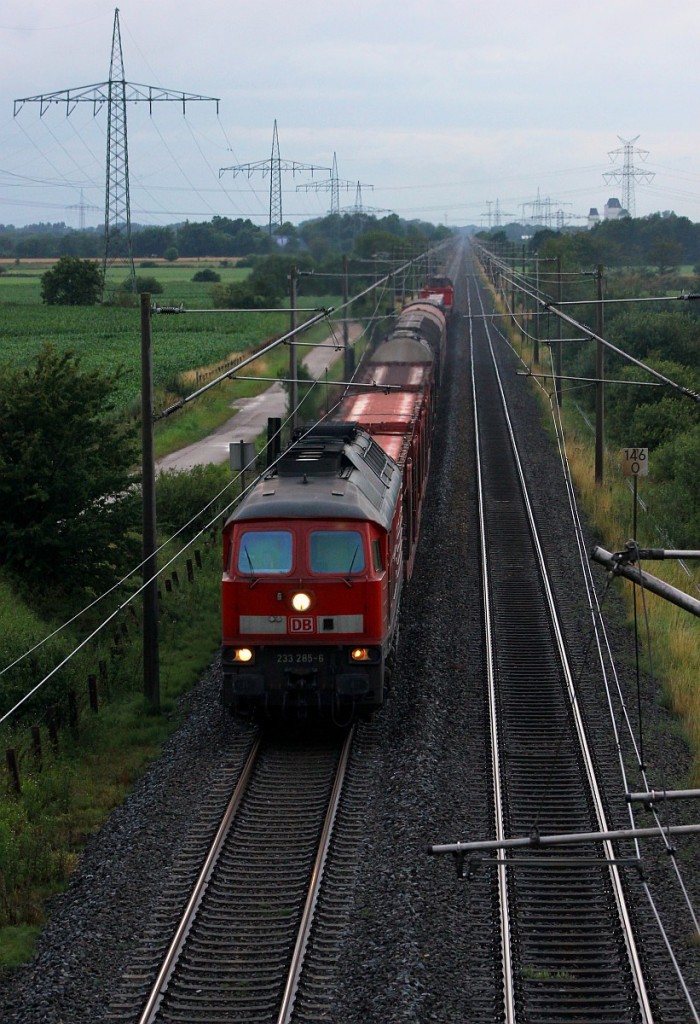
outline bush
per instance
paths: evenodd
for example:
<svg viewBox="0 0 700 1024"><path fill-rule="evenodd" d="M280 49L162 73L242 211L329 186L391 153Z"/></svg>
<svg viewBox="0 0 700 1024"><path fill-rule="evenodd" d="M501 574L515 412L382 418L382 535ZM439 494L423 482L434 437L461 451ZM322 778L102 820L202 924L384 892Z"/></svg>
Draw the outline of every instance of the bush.
<svg viewBox="0 0 700 1024"><path fill-rule="evenodd" d="M164 290L162 285L155 277L149 276L137 276L134 278L127 278L120 287L122 291L137 294L147 293L154 294L161 294Z"/></svg>
<svg viewBox="0 0 700 1024"><path fill-rule="evenodd" d="M44 304L75 305L94 305L101 297L103 286L103 277L101 269L95 262L74 257L64 256L49 270L41 276L41 297Z"/></svg>
<svg viewBox="0 0 700 1024"><path fill-rule="evenodd" d="M179 257L179 251L175 246L171 246L166 248L163 254L163 258L168 261L172 262L176 261Z"/></svg>
<svg viewBox="0 0 700 1024"><path fill-rule="evenodd" d="M221 276L211 268L205 268L195 273L192 278L192 282L221 282Z"/></svg>
<svg viewBox="0 0 700 1024"><path fill-rule="evenodd" d="M215 517L218 511L230 503L234 495L233 489L229 489L216 506L205 508L212 499L231 479L231 472L227 464L198 466L188 471L171 470L160 473L157 479L157 496L156 500L159 531L171 535L189 523L184 537L191 537Z"/></svg>

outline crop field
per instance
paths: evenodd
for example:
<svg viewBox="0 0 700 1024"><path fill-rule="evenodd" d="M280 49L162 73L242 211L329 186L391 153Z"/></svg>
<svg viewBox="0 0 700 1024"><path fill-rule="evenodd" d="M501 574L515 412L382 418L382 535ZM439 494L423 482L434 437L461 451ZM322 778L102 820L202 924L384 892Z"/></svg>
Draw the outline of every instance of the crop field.
<svg viewBox="0 0 700 1024"><path fill-rule="evenodd" d="M116 306L75 307L43 305L40 295L40 277L51 265L47 263L5 264L5 273L0 274L0 319L3 341L3 365L13 367L29 365L44 343L51 342L61 351L70 351L80 358L83 369L99 367L108 372L123 370L118 393L118 404L128 407L137 399L140 391L140 311L138 306L127 308ZM171 391L180 374L224 360L232 353L248 350L282 333L289 323L288 314L220 312L153 316L152 323L154 384L157 390ZM248 272L232 267L220 267L214 262L196 261L182 264L143 268L137 267L137 276L155 276L165 290L153 299L161 306L183 306L191 310L211 310L210 284L192 282L195 271L212 265L224 283L242 279ZM119 284L126 277L124 267L108 273L108 284Z"/></svg>

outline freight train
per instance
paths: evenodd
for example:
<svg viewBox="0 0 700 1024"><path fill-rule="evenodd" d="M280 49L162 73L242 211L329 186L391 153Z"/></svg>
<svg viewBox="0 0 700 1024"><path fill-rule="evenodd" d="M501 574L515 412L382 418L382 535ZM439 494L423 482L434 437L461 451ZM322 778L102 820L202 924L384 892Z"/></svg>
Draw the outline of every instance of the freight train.
<svg viewBox="0 0 700 1024"><path fill-rule="evenodd" d="M447 316L442 293L409 302L398 315L392 330L364 362L360 380L377 386L344 396L332 419L302 433L260 479L226 522L223 533L222 625L223 702L235 714L305 717L318 712L337 721L368 716L382 706L395 651L402 586L412 573L430 461L431 442L446 351Z"/></svg>

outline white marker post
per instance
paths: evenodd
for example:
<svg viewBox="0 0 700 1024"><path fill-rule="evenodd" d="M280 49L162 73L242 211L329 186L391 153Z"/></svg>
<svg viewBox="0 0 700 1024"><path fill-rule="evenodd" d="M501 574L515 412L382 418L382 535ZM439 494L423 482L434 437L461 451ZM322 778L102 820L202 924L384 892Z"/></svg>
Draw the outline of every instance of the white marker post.
<svg viewBox="0 0 700 1024"><path fill-rule="evenodd" d="M621 464L623 476L633 478L633 530L632 535L635 541L637 540L637 481L640 476L647 476L649 465L649 448L635 448L631 447L623 449Z"/></svg>
<svg viewBox="0 0 700 1024"><path fill-rule="evenodd" d="M240 492L242 493L245 489L245 475L246 467L254 463L256 456L256 446L254 442L246 442L242 440L240 442L229 442L229 455L230 467L233 472L240 472L241 476L241 481Z"/></svg>

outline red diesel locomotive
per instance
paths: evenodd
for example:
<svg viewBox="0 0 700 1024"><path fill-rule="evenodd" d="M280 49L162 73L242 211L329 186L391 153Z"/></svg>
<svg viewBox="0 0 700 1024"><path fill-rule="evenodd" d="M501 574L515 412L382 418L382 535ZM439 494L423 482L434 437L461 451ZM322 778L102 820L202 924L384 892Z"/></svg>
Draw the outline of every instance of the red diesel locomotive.
<svg viewBox="0 0 700 1024"><path fill-rule="evenodd" d="M224 703L232 712L299 715L324 711L338 720L372 712L383 704L385 679L393 657L402 584L411 575L430 460L430 445L446 342L446 317L439 301L422 299L408 304L397 318L393 331L366 361L361 379L391 389L345 396L333 420L319 424L291 445L257 483L225 524L222 595Z"/></svg>
<svg viewBox="0 0 700 1024"><path fill-rule="evenodd" d="M428 278L425 284L419 293L421 298L436 298L440 300L443 307L448 316L452 310L454 298L454 290L452 280L448 277L441 275L435 275Z"/></svg>

